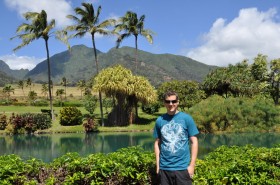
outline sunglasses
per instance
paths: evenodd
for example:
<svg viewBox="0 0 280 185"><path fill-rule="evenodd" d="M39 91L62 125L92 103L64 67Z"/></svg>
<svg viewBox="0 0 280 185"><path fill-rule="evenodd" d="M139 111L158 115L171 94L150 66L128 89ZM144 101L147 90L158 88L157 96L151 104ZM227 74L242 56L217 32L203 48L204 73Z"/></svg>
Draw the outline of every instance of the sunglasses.
<svg viewBox="0 0 280 185"><path fill-rule="evenodd" d="M170 103L174 104L178 102L178 100L165 100L163 101L167 104L171 104Z"/></svg>

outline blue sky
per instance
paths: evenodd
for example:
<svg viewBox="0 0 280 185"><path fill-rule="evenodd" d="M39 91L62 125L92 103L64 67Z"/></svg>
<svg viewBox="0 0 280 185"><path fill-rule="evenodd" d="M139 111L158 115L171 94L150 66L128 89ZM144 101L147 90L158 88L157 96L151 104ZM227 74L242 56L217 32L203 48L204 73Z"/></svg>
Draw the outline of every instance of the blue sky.
<svg viewBox="0 0 280 185"><path fill-rule="evenodd" d="M171 1L163 0L92 0L88 1L70 0L2 0L0 3L0 18L2 26L0 32L0 59L4 61L13 69L32 69L40 62L46 58L46 53L44 43L42 39L36 40L29 45L15 52L11 51L22 42L18 39L10 40L15 35L16 28L22 23L27 22L22 16L23 13L30 11L40 12L43 9L48 13L48 19L56 19L56 29L60 29L72 23L66 17L65 15L74 14L73 9L81 5L82 2L89 2L93 4L96 10L100 4L102 8L100 16L100 21L110 18L116 18L122 16L129 10L137 13L139 18L143 13L146 17L145 22L145 28L151 30L156 33L153 39L154 41L152 45L142 37L139 38L138 49L157 54L169 53L170 54L186 56L209 65L226 66L240 62L245 59L251 61L260 53L268 56L268 59L280 58L280 4L279 0L178 0ZM116 37L112 36L108 37L97 36L96 46L101 52L106 52L115 46ZM57 53L67 50L66 46L52 36L49 43L50 53L51 56ZM93 47L89 35L81 39L70 40L71 45L83 44L89 47ZM124 40L121 45L134 47L134 38L131 37Z"/></svg>

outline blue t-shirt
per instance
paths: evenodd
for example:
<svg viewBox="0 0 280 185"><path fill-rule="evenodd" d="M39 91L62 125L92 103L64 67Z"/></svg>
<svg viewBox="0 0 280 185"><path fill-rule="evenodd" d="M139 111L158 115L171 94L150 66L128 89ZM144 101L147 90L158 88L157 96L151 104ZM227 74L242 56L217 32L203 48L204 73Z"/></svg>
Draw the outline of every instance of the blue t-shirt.
<svg viewBox="0 0 280 185"><path fill-rule="evenodd" d="M197 135L199 132L192 117L188 114L181 112L176 113L178 114L172 115L165 114L157 118L153 134L154 138L160 138L160 169L165 170L175 171L180 170L186 170L190 162L190 154L189 141L189 137Z"/></svg>

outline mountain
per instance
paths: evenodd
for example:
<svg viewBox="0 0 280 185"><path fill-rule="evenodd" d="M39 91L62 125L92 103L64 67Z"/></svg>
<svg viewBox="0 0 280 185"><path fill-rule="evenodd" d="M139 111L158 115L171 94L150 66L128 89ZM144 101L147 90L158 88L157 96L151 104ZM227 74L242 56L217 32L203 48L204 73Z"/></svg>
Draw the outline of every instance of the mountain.
<svg viewBox="0 0 280 185"><path fill-rule="evenodd" d="M100 72L104 68L119 64L120 64L132 71L134 75L139 75L144 76L149 79L152 84L156 86L163 82L176 79L179 80L193 80L198 82L202 82L204 78L209 72L218 67L204 64L187 57L169 54L154 54L140 50L138 50L138 57L137 68L135 64L135 48L127 47L123 47L119 49L113 48L106 53L97 50L99 67ZM54 83L60 83L63 77L74 84L79 80L83 79L87 80L96 74L96 70L93 49L82 45L77 45L72 47L70 51L65 51L54 55L50 57L51 65L51 75ZM47 82L47 61L45 60L37 65L37 66L26 74L25 78L31 78L33 82Z"/></svg>
<svg viewBox="0 0 280 185"><path fill-rule="evenodd" d="M15 82L19 80L19 79L23 79L23 78L29 71L28 69L12 70L4 61L0 60L0 86L4 86L6 84Z"/></svg>

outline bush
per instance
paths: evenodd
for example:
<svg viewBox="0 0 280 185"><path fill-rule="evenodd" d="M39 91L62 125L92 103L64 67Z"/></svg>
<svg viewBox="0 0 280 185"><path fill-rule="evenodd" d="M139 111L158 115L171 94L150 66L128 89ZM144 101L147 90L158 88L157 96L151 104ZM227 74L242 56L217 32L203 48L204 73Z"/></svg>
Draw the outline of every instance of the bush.
<svg viewBox="0 0 280 185"><path fill-rule="evenodd" d="M274 185L279 184L280 174L280 166L279 162L280 150L279 146L274 148L258 148L251 145L241 147L235 146L228 147L226 146L221 146L214 151L208 154L205 158L205 160L199 160L196 166L196 172L194 178L195 185L196 184L206 185L211 184L243 184Z"/></svg>
<svg viewBox="0 0 280 185"><path fill-rule="evenodd" d="M0 130L5 130L5 129L7 125L7 116L4 114L0 114Z"/></svg>
<svg viewBox="0 0 280 185"><path fill-rule="evenodd" d="M33 101L32 104L34 106L48 106L49 104L47 100L37 99Z"/></svg>
<svg viewBox="0 0 280 185"><path fill-rule="evenodd" d="M149 151L145 151L139 146L123 148L109 154L99 153L92 154L85 157L80 157L78 153L68 153L47 164L37 159L30 159L25 161L16 155L4 155L0 156L0 178L2 184L66 184L71 185L82 184L86 185L95 184L111 184L128 185L133 184L137 185L152 184L156 184L155 161L155 156L153 152ZM193 180L193 184L204 185L241 184L264 185L274 185L279 184L280 174L280 166L279 162L280 150L280 145L273 148L259 148L248 145L243 147L233 146L232 147L222 146L207 155L204 160L198 159L196 164L195 173Z"/></svg>
<svg viewBox="0 0 280 185"><path fill-rule="evenodd" d="M231 97L226 99L216 95L210 97L196 105L191 109L190 108L190 113L193 117L196 122L198 127L200 131L204 132L211 133L222 131L233 132L243 132L266 131L272 131L277 130L277 127L279 127L280 121L279 107L275 106L273 102L263 99L241 98L235 98Z"/></svg>
<svg viewBox="0 0 280 185"><path fill-rule="evenodd" d="M13 134L20 134L29 133L27 134L33 133L38 130L41 130L50 128L52 124L50 117L48 115L44 114L24 113L26 114L16 114L18 115L12 114L12 115L9 119L9 123L6 129L7 132Z"/></svg>
<svg viewBox="0 0 280 185"><path fill-rule="evenodd" d="M98 98L95 96L87 95L85 100L84 102L84 106L87 111L91 114L93 114L95 109L96 109L97 105Z"/></svg>
<svg viewBox="0 0 280 185"><path fill-rule="evenodd" d="M87 116L89 117L85 118L83 125L84 128L86 132L94 132L98 131L98 123L95 121L94 116Z"/></svg>
<svg viewBox="0 0 280 185"><path fill-rule="evenodd" d="M55 101L53 104L54 107L83 107L83 103L79 101L65 101L63 102L59 101Z"/></svg>
<svg viewBox="0 0 280 185"><path fill-rule="evenodd" d="M142 105L141 109L142 107L142 111L148 114L153 114L159 111L159 110L161 106L162 105L158 102L155 102L157 103Z"/></svg>
<svg viewBox="0 0 280 185"><path fill-rule="evenodd" d="M78 109L75 107L65 107L60 110L60 124L66 126L77 125L81 125L82 123L82 112Z"/></svg>

